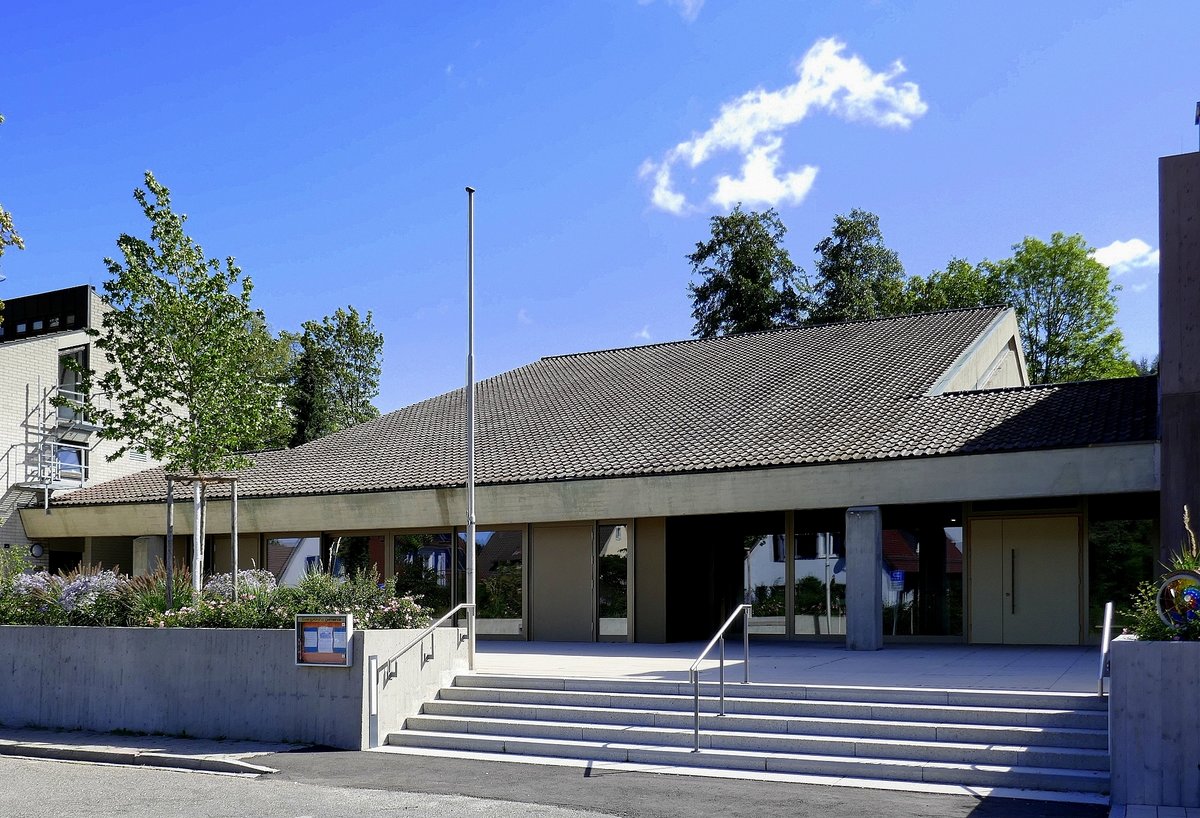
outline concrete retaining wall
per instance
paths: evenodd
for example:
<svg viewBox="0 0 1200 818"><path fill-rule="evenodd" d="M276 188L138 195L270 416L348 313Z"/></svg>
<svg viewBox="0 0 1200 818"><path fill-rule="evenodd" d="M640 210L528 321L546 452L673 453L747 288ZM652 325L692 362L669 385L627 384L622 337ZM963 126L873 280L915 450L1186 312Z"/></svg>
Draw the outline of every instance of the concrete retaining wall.
<svg viewBox="0 0 1200 818"><path fill-rule="evenodd" d="M1117 805L1140 804L1166 806L1200 807L1200 642L1147 642L1119 639L1113 642L1111 658L1110 737L1112 769L1112 804Z"/></svg>
<svg viewBox="0 0 1200 818"><path fill-rule="evenodd" d="M295 636L292 630L169 629L0 626L0 722L6 725L155 733L309 743L364 750L395 729L457 671L466 670L466 644L459 641L460 630L445 628L435 633L434 658L426 660L431 640L425 639L425 650L413 649L397 665L399 676L382 684L378 717L369 715L368 660L373 654L382 662L418 634L417 630L360 631L353 636L354 666L348 669L295 666Z"/></svg>

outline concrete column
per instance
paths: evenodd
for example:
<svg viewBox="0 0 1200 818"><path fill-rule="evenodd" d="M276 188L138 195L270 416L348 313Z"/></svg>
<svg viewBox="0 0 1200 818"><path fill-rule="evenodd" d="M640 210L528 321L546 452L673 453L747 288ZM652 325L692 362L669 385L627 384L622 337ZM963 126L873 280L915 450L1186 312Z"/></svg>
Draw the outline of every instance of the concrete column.
<svg viewBox="0 0 1200 818"><path fill-rule="evenodd" d="M846 510L845 535L847 586L847 610L846 645L849 650L879 650L883 645L882 610L882 567L883 563L881 513L878 506L858 506Z"/></svg>
<svg viewBox="0 0 1200 818"><path fill-rule="evenodd" d="M1160 354L1160 427L1162 440L1160 481L1161 527L1161 561L1166 562L1187 541L1182 518L1184 504L1189 506L1194 531L1200 521L1200 152L1160 158L1159 165L1160 199L1160 279L1159 294Z"/></svg>

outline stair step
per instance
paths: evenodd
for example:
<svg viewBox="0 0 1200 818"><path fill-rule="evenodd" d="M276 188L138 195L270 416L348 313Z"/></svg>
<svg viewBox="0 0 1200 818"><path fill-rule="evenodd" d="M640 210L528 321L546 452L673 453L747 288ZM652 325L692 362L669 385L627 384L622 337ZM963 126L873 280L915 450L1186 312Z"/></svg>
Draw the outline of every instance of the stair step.
<svg viewBox="0 0 1200 818"><path fill-rule="evenodd" d="M1107 729L1107 713L1096 710L1083 711L1056 708L988 707L806 699L772 699L732 697L726 695L726 713L789 716L815 716L902 721L949 721L962 724L980 724ZM442 689L440 697L446 700L490 702L533 705L571 705L582 707L692 711L693 696L541 689L456 686ZM715 699L701 698L702 711L714 712L718 707Z"/></svg>
<svg viewBox="0 0 1200 818"><path fill-rule="evenodd" d="M579 740L560 740L532 737L469 734L407 729L387 736L390 745L431 749L558 757L690 767L715 767L738 770L913 781L971 786L1008 787L1049 791L1098 793L1107 791L1109 779L1107 771L943 762L924 760L888 759L726 749L708 749L693 753L689 747L666 747L627 742L606 742Z"/></svg>
<svg viewBox="0 0 1200 818"><path fill-rule="evenodd" d="M877 759L946 762L1106 771L1108 767L1108 753L1100 750L940 741L922 741L840 736L793 734L769 734L724 730L706 732L701 729L700 746L705 749L751 751L847 757L868 757ZM424 732L503 736L606 743L621 743L692 748L694 740L693 729L622 725L610 725L540 720L486 719L457 716L418 715L407 718L405 728Z"/></svg>
<svg viewBox="0 0 1200 818"><path fill-rule="evenodd" d="M1041 727L908 721L744 714L717 715L704 710L701 715L701 729L706 732L727 730L771 734L802 734L916 741L939 741L990 744L1010 744L1098 750L1107 750L1107 731L1094 728ZM615 724L628 726L691 729L694 713L675 710L576 707L561 705L532 705L438 699L425 703L423 714L484 719L545 720L574 723Z"/></svg>
<svg viewBox="0 0 1200 818"><path fill-rule="evenodd" d="M1091 693L997 690L761 683L741 684L739 671L726 670L726 695L746 699L754 698L835 701L857 701L877 703L947 705L958 707L1000 707L1107 711L1108 699ZM453 683L457 686L484 688L506 688L584 692L693 696L693 685L687 681L524 676L481 674L458 676ZM718 682L701 680L701 696L719 696Z"/></svg>

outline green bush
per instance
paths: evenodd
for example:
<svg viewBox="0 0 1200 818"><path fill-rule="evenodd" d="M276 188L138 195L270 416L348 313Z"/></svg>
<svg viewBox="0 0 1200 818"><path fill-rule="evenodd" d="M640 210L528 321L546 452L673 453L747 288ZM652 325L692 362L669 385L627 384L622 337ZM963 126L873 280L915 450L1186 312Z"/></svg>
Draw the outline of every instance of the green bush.
<svg viewBox="0 0 1200 818"><path fill-rule="evenodd" d="M1142 582L1131 599L1131 608L1120 612L1128 618L1132 624L1126 630L1143 640L1156 641L1200 641L1200 618L1181 625L1167 625L1158 614L1158 598L1163 579L1168 574L1164 574L1157 582ZM1200 571L1200 546L1191 525L1189 509L1185 504L1183 512L1184 528L1188 539L1165 567L1169 573Z"/></svg>

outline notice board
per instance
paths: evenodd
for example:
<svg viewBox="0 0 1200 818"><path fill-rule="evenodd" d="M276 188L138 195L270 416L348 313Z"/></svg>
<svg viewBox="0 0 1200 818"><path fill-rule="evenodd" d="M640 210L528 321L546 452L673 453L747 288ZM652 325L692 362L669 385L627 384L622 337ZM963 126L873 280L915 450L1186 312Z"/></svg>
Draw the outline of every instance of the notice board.
<svg viewBox="0 0 1200 818"><path fill-rule="evenodd" d="M338 667L347 668L353 665L352 645L353 629L353 616L349 614L297 614L296 619L296 665L316 667Z"/></svg>

